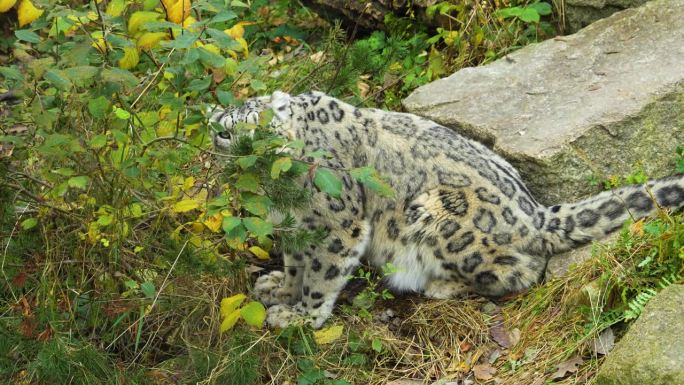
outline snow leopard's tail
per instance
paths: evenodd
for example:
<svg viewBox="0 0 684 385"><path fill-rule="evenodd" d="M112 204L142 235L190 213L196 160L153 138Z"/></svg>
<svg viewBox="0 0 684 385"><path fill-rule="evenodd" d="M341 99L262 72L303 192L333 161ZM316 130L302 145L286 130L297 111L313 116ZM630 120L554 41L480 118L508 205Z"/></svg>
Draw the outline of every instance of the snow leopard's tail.
<svg viewBox="0 0 684 385"><path fill-rule="evenodd" d="M652 181L642 185L627 186L610 191L606 191L582 201L575 203L568 203L548 207L546 212L547 218L543 227L544 249L549 254L558 253L603 237L621 228L625 221L630 218L636 220L654 214L659 207L673 211L681 210L684 206L684 175L676 175L669 177Z"/></svg>

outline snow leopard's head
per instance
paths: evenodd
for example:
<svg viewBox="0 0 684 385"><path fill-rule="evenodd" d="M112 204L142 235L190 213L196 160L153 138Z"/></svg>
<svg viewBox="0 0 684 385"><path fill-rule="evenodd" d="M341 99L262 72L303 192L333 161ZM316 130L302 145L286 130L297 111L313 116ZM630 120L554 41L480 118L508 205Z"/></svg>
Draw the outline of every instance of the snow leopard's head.
<svg viewBox="0 0 684 385"><path fill-rule="evenodd" d="M273 114L273 118L268 127L273 128L280 127L289 120L291 113L289 106L290 104L290 95L276 90L272 95L268 96L257 97L246 100L242 106L231 106L224 108L216 105L208 107L209 119L209 130L213 141L214 147L218 150L227 150L233 141L240 132L247 135L252 135L254 132L253 126L259 123L262 113L267 110L272 110Z"/></svg>

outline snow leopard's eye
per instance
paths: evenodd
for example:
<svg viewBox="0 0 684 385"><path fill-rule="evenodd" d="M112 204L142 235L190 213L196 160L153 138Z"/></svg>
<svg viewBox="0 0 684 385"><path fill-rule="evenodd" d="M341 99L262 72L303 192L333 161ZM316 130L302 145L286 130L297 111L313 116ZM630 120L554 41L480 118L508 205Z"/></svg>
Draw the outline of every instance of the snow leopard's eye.
<svg viewBox="0 0 684 385"><path fill-rule="evenodd" d="M231 133L227 131L222 131L224 132L219 132L218 135L220 138L229 140L229 139L233 138L232 137Z"/></svg>

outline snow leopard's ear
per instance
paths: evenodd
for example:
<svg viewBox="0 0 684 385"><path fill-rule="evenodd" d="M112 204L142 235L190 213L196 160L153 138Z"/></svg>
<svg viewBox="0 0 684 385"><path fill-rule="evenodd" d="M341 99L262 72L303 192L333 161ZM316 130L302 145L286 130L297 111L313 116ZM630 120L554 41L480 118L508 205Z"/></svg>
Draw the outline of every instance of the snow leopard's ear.
<svg viewBox="0 0 684 385"><path fill-rule="evenodd" d="M284 123L290 120L292 111L290 107L291 97L289 94L279 91L274 91L271 97L271 107L275 115L280 121Z"/></svg>

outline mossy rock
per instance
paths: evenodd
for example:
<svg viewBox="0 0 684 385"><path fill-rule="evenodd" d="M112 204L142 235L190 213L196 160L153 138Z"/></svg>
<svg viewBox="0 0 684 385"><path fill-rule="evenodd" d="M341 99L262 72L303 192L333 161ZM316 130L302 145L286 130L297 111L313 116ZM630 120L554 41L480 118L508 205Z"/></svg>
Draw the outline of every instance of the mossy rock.
<svg viewBox="0 0 684 385"><path fill-rule="evenodd" d="M631 175L640 170L652 178L674 174L675 149L684 142L684 0L653 0L640 7L626 10L594 23L574 35L556 38L528 46L490 64L474 68L465 68L448 77L418 88L402 102L408 111L428 118L484 143L515 165L538 200L549 205L581 199L596 193L600 188L589 183L591 179L605 180L615 176Z"/></svg>
<svg viewBox="0 0 684 385"><path fill-rule="evenodd" d="M684 285L671 285L653 298L647 305L639 318L608 355L602 365L595 380L597 385L684 385Z"/></svg>

